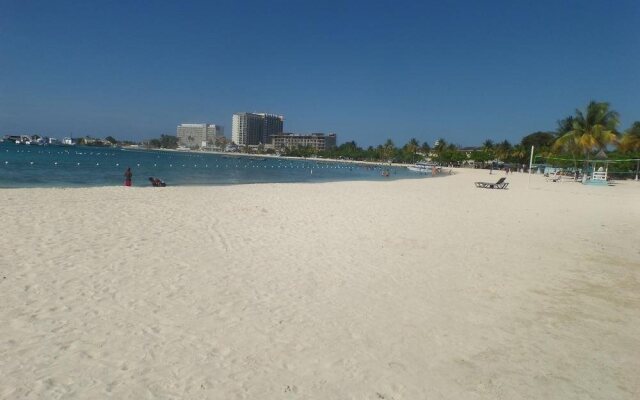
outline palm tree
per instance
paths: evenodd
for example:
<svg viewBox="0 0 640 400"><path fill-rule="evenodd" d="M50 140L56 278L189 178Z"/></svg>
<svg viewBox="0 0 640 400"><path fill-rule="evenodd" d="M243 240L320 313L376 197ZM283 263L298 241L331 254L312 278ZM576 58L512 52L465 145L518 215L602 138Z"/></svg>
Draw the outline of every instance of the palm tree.
<svg viewBox="0 0 640 400"><path fill-rule="evenodd" d="M435 141L433 149L437 154L439 154L446 148L447 144L446 140L444 138L440 138Z"/></svg>
<svg viewBox="0 0 640 400"><path fill-rule="evenodd" d="M556 133L559 137L565 134L573 129L573 125L574 117L572 116L568 116L568 117L558 121L557 122L558 127Z"/></svg>
<svg viewBox="0 0 640 400"><path fill-rule="evenodd" d="M604 150L608 145L617 141L617 133L616 128L619 123L619 116L617 112L609 109L609 103L591 101L588 105L585 113L577 109L575 115L571 121L571 129L565 132L558 138L554 144L555 149L568 149L577 148L588 158L592 151Z"/></svg>
<svg viewBox="0 0 640 400"><path fill-rule="evenodd" d="M504 142L499 143L496 149L496 156L499 160L504 161L507 159L512 148L512 145L506 140L502 141Z"/></svg>
<svg viewBox="0 0 640 400"><path fill-rule="evenodd" d="M636 121L629 129L628 128L620 141L620 149L622 153L631 152L636 152L640 151L640 121Z"/></svg>
<svg viewBox="0 0 640 400"><path fill-rule="evenodd" d="M487 159L492 160L494 159L494 149L495 145L493 141L494 140L488 139L484 141L482 145L482 149L485 154Z"/></svg>
<svg viewBox="0 0 640 400"><path fill-rule="evenodd" d="M412 164L414 161L414 157L419 148L419 143L417 139L413 138L404 146L404 148L405 152L409 154L411 159Z"/></svg>
<svg viewBox="0 0 640 400"><path fill-rule="evenodd" d="M388 139L382 147L381 152L382 152L383 160L388 162L391 163L396 151L395 146L392 140Z"/></svg>
<svg viewBox="0 0 640 400"><path fill-rule="evenodd" d="M432 149L436 154L438 161L442 161L441 160L443 153L446 149L447 143L445 139L443 138L438 138L434 143L434 145Z"/></svg>
<svg viewBox="0 0 640 400"><path fill-rule="evenodd" d="M580 145L575 141L569 140L563 143L558 141L558 138L560 138L572 131L575 118L573 116L569 116L557 122L556 138L548 150L543 149L539 152L542 157L549 157L555 153L559 153L563 151L570 153L573 159L574 168L577 169L578 165L577 159L582 152Z"/></svg>
<svg viewBox="0 0 640 400"><path fill-rule="evenodd" d="M428 157L431 150L431 149L428 143L426 141L421 145L420 150L424 155L426 159L427 156Z"/></svg>
<svg viewBox="0 0 640 400"><path fill-rule="evenodd" d="M525 163L528 152L526 148L526 147L521 144L516 144L518 145L513 146L510 157L519 164Z"/></svg>

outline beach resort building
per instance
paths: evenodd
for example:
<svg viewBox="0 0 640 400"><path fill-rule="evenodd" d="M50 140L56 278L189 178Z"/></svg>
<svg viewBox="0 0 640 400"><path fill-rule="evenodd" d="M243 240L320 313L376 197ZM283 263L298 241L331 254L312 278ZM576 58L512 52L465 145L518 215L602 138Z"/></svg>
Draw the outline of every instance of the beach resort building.
<svg viewBox="0 0 640 400"><path fill-rule="evenodd" d="M313 148L317 151L322 151L337 147L336 146L336 134L332 133L326 135L323 133L314 133L306 135L290 133L284 133L271 136L274 149L294 148L301 147L306 147L308 146Z"/></svg>
<svg viewBox="0 0 640 400"><path fill-rule="evenodd" d="M217 138L224 136L223 127L219 125L203 123L195 124L185 123L187 124L178 125L177 130L178 144L184 146L193 148L196 147L207 147L207 145L215 144Z"/></svg>
<svg viewBox="0 0 640 400"><path fill-rule="evenodd" d="M250 113L244 112L242 113L234 113L232 121L232 142L238 145L254 145L271 143L271 139L273 135L281 134L283 130L284 117L280 115L261 113Z"/></svg>

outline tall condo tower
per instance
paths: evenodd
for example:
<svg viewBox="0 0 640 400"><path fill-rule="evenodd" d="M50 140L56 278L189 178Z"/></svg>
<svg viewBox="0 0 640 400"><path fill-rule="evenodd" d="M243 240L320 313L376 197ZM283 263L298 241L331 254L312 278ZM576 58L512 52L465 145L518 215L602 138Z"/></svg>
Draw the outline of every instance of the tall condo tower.
<svg viewBox="0 0 640 400"><path fill-rule="evenodd" d="M261 113L243 113L234 113L232 123L232 141L238 145L254 145L271 143L272 136L283 132L283 127L284 117L280 115Z"/></svg>

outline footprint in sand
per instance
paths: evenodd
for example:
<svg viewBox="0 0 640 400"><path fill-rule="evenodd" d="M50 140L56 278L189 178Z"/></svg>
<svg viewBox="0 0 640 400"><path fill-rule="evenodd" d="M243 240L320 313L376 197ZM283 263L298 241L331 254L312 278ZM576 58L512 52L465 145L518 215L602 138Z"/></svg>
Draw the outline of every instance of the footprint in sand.
<svg viewBox="0 0 640 400"><path fill-rule="evenodd" d="M397 362L389 362L388 365L392 370L399 372L406 372L407 369L405 365L401 363Z"/></svg>
<svg viewBox="0 0 640 400"><path fill-rule="evenodd" d="M284 389L285 394L286 393L290 392L295 393L299 392L298 391L297 387L294 385L286 385Z"/></svg>

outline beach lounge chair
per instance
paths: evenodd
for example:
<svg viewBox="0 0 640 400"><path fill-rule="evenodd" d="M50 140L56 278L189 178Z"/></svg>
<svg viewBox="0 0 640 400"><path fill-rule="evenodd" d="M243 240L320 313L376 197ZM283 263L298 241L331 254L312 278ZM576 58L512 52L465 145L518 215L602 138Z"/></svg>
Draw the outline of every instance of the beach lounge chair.
<svg viewBox="0 0 640 400"><path fill-rule="evenodd" d="M479 188L501 189L506 189L509 183L505 182L506 178L502 176L496 183L484 182L475 182L475 186Z"/></svg>
<svg viewBox="0 0 640 400"><path fill-rule="evenodd" d="M548 175L545 179L546 181L557 182L562 180L562 175L557 172L559 171L557 171L553 173Z"/></svg>

